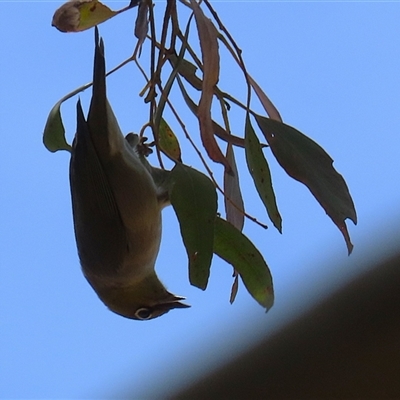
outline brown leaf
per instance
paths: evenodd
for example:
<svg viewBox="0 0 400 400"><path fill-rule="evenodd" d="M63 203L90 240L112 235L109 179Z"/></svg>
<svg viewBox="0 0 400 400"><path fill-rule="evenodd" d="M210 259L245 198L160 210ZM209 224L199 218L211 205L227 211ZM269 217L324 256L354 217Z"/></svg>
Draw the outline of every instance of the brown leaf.
<svg viewBox="0 0 400 400"><path fill-rule="evenodd" d="M124 9L117 11L112 10L97 0L73 0L67 2L57 9L52 20L52 25L62 32L79 32L93 27L103 22L128 9L130 7L125 7Z"/></svg>
<svg viewBox="0 0 400 400"><path fill-rule="evenodd" d="M354 204L345 181L341 175L333 168L333 159L318 144L291 126L260 116L256 116L257 122L268 142L275 157L284 170L293 178L305 184L344 236L347 246L349 255L353 248L348 232L345 221L348 217L354 224L358 223Z"/></svg>
<svg viewBox="0 0 400 400"><path fill-rule="evenodd" d="M230 171L230 166L218 145L214 136L213 125L211 115L211 108L215 85L216 85L219 79L219 60L218 33L215 27L210 20L205 16L198 3L194 0L189 0L194 13L199 37L203 64L203 73L202 92L197 115L199 122L202 142L209 156L213 161L221 163Z"/></svg>
<svg viewBox="0 0 400 400"><path fill-rule="evenodd" d="M138 46L141 47L146 38L148 31L148 27L149 23L148 18L148 4L145 2L140 2L138 9L138 12L137 17L135 23L135 28L134 33L136 37L138 40Z"/></svg>
<svg viewBox="0 0 400 400"><path fill-rule="evenodd" d="M250 83L258 97L265 110L271 119L273 119L280 122L283 122L279 112L278 111L274 105L265 93L253 78L249 75L247 75L248 78Z"/></svg>

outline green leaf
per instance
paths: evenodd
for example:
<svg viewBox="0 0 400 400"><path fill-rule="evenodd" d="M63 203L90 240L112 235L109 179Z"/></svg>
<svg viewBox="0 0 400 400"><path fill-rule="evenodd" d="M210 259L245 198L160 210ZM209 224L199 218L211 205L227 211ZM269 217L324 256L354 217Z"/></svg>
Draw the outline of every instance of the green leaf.
<svg viewBox="0 0 400 400"><path fill-rule="evenodd" d="M50 112L44 129L43 138L43 142L46 148L51 152L56 152L60 150L66 150L70 152L72 149L70 145L66 142L64 125L63 124L60 111L60 107L64 99L62 99L54 105Z"/></svg>
<svg viewBox="0 0 400 400"><path fill-rule="evenodd" d="M245 151L248 168L253 179L258 193L266 208L269 217L280 233L282 233L282 220L277 207L275 195L273 190L271 176L269 167L262 150L260 142L257 137L251 124L249 115L246 116L245 135Z"/></svg>
<svg viewBox="0 0 400 400"><path fill-rule="evenodd" d="M228 222L218 217L215 221L214 253L233 266L235 270L239 273L244 284L251 296L262 306L268 310L272 307L274 300L274 296L272 278L268 267L261 254L249 239L232 225Z"/></svg>
<svg viewBox="0 0 400 400"><path fill-rule="evenodd" d="M202 87L202 80L196 76L197 67L194 64L184 59L179 60L178 56L173 52L168 58L173 67L178 69L179 74L197 90L201 91Z"/></svg>
<svg viewBox="0 0 400 400"><path fill-rule="evenodd" d="M238 271L234 271L234 279L231 290L230 300L230 304L233 304L236 298L238 290L239 284L238 278L239 276L237 272Z"/></svg>
<svg viewBox="0 0 400 400"><path fill-rule="evenodd" d="M181 151L179 143L177 138L168 124L162 117L161 119L159 129L159 135L158 139L159 141L158 143L162 151L164 151L168 156L177 161L181 161Z"/></svg>
<svg viewBox="0 0 400 400"><path fill-rule="evenodd" d="M283 123L264 117L256 116L257 122L268 142L275 157L284 170L293 178L305 184L329 216L337 226L343 235L347 245L349 255L353 248L345 221L348 218L356 224L357 218L354 204L345 181L341 175L333 168L333 159L326 153L324 149L312 140L294 128Z"/></svg>
<svg viewBox="0 0 400 400"><path fill-rule="evenodd" d="M66 150L71 152L72 148L66 141L65 136L65 129L62 120L60 110L61 104L72 97L90 87L93 83L89 83L82 86L74 90L65 96L56 103L51 110L47 119L43 135L43 142L45 146L49 151L54 152L61 150Z"/></svg>
<svg viewBox="0 0 400 400"><path fill-rule="evenodd" d="M224 171L224 191L225 195L224 199L226 214L226 219L239 230L242 231L244 224L244 204L240 188L239 177L234 154L233 146L229 143L227 147L226 157L232 168L232 174L227 173L227 171Z"/></svg>
<svg viewBox="0 0 400 400"><path fill-rule="evenodd" d="M113 11L103 4L96 0L94 0L83 4L79 7L80 17L80 21L79 25L78 30L81 31L91 28L109 19L117 14L117 12Z"/></svg>
<svg viewBox="0 0 400 400"><path fill-rule="evenodd" d="M217 196L215 186L208 177L196 170L183 164L177 163L171 172L168 185L169 189L169 198L179 221L182 238L188 255L189 263L189 279L191 284L204 290L207 286L213 253L214 233L214 222L216 217L217 207Z"/></svg>

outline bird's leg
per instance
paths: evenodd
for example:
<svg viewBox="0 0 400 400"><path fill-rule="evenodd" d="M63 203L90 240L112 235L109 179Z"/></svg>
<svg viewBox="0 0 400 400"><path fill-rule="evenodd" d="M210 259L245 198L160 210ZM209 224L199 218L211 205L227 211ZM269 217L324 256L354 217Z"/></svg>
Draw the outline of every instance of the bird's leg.
<svg viewBox="0 0 400 400"><path fill-rule="evenodd" d="M150 165L146 158L154 151L149 147L155 144L146 144L147 137L139 137L139 135L132 133L128 133L125 137L126 141L128 142L132 149L137 155L142 163L151 175L156 186L157 190L157 197L162 208L170 204L168 190L168 180L170 172L164 169L157 168Z"/></svg>

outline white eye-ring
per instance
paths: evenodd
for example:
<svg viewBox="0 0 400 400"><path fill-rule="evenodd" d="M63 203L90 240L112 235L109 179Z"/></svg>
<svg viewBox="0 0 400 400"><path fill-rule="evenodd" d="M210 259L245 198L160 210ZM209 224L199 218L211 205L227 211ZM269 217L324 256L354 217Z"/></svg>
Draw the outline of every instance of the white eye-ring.
<svg viewBox="0 0 400 400"><path fill-rule="evenodd" d="M135 317L136 317L141 320L147 320L151 318L152 314L152 313L151 309L142 307L144 308L139 308L135 313Z"/></svg>

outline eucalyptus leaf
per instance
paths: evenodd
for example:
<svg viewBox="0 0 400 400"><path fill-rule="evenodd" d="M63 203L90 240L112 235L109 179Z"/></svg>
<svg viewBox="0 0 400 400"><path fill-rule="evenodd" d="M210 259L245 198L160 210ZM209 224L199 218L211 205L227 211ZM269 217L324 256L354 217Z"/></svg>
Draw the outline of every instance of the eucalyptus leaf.
<svg viewBox="0 0 400 400"><path fill-rule="evenodd" d="M237 272L235 270L234 275L234 279L231 290L230 300L230 304L233 304L236 298L238 292L239 284L239 279L238 281L239 276Z"/></svg>
<svg viewBox="0 0 400 400"><path fill-rule="evenodd" d="M67 142L65 136L65 129L62 120L60 110L61 105L64 100L64 98L54 105L50 112L44 129L43 138L43 142L46 148L51 152L56 152L60 150L65 150L71 152L72 148Z"/></svg>
<svg viewBox="0 0 400 400"><path fill-rule="evenodd" d="M77 94L92 86L92 82L81 86L68 94L58 101L53 107L50 112L45 125L43 136L43 142L45 146L49 151L54 152L61 150L66 150L71 152L72 148L66 141L65 134L65 129L62 120L60 109L62 103L71 98Z"/></svg>
<svg viewBox="0 0 400 400"><path fill-rule="evenodd" d="M181 163L177 163L170 173L168 186L169 188L169 196L171 203L178 218L182 238L187 252L189 263L189 279L191 284L203 290L207 287L213 253L214 233L214 222L216 217L217 207L217 196L215 186L209 178L200 172Z"/></svg>
<svg viewBox="0 0 400 400"><path fill-rule="evenodd" d="M282 122L282 119L278 110L277 109L265 93L254 79L249 75L247 75L249 81L265 110L270 117L271 118L278 121Z"/></svg>
<svg viewBox="0 0 400 400"><path fill-rule="evenodd" d="M216 162L223 164L229 172L231 168L226 158L223 154L215 138L211 114L211 109L215 86L217 85L219 78L220 66L220 62L218 42L218 32L210 19L205 16L198 3L194 0L190 0L190 5L194 13L201 49L203 65L203 71L202 88L200 100L197 112L197 117L199 122L200 134L203 145L210 159Z"/></svg>
<svg viewBox="0 0 400 400"><path fill-rule="evenodd" d="M159 129L158 143L162 151L163 151L171 158L177 161L181 161L181 151L180 146L178 140L176 136L166 121L162 117L161 119Z"/></svg>
<svg viewBox="0 0 400 400"><path fill-rule="evenodd" d="M86 30L95 26L111 18L122 11L113 11L109 8L97 0L73 0L67 2L57 9L53 17L52 25L62 32L78 32Z"/></svg>
<svg viewBox="0 0 400 400"><path fill-rule="evenodd" d="M240 188L239 177L235 159L233 146L228 143L226 156L232 168L232 174L230 174L225 171L224 174L224 190L225 196L224 198L226 214L226 219L239 230L242 231L244 224L244 203L241 192Z"/></svg>
<svg viewBox="0 0 400 400"><path fill-rule="evenodd" d="M345 221L348 217L356 225L357 219L354 204L345 181L341 175L333 168L333 160L322 147L293 127L277 121L257 115L256 119L259 126L267 140L274 155L281 166L290 176L306 185L317 200L342 233L345 239L349 255L353 248Z"/></svg>
<svg viewBox="0 0 400 400"><path fill-rule="evenodd" d="M282 219L278 210L274 193L270 171L267 161L263 153L260 142L257 137L251 124L249 115L247 114L245 128L245 150L247 165L258 193L266 208L269 217L280 233L282 233Z"/></svg>
<svg viewBox="0 0 400 400"><path fill-rule="evenodd" d="M268 267L261 254L250 240L242 233L231 224L221 218L217 217L215 221L214 253L227 262L231 264L241 277L246 288L252 297L262 306L268 310L272 307L274 300L274 295L272 277Z"/></svg>
<svg viewBox="0 0 400 400"><path fill-rule="evenodd" d="M139 0L131 1L129 5L119 10L114 11L97 0L70 0L57 9L53 16L52 25L62 32L80 32L91 28L106 21L111 18L136 6L143 3Z"/></svg>
<svg viewBox="0 0 400 400"><path fill-rule="evenodd" d="M149 7L147 3L141 1L139 4L137 17L135 23L135 27L134 31L136 38L138 38L140 43L143 43L147 35L148 31L148 27L149 23L148 18L148 13Z"/></svg>
<svg viewBox="0 0 400 400"><path fill-rule="evenodd" d="M178 67L178 71L180 75L196 89L200 91L202 88L202 80L196 76L197 67L194 64L185 59L179 60L177 54L173 52L168 58L171 64L174 68Z"/></svg>
<svg viewBox="0 0 400 400"><path fill-rule="evenodd" d="M80 20L78 28L78 31L86 30L98 25L98 24L102 23L118 14L118 11L113 11L109 8L97 0L94 0L87 3L82 4L79 8L80 16Z"/></svg>

